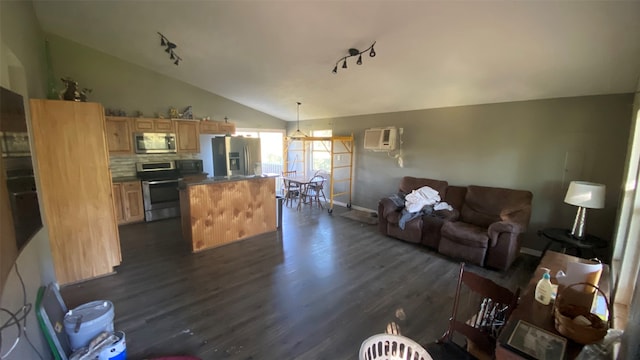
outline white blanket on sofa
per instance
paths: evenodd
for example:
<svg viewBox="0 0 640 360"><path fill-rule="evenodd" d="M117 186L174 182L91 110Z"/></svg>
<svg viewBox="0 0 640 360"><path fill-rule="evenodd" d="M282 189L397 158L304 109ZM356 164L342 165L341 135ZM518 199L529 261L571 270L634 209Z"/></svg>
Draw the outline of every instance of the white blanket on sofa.
<svg viewBox="0 0 640 360"><path fill-rule="evenodd" d="M425 205L433 205L441 201L438 191L426 186L421 187L421 188L414 190L409 194L405 198L405 207L407 211L412 213L420 211Z"/></svg>

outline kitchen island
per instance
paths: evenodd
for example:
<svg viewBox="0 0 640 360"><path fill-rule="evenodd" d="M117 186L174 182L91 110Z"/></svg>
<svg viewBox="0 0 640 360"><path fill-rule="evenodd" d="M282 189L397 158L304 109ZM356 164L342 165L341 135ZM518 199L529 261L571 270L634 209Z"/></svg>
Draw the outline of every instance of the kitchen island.
<svg viewBox="0 0 640 360"><path fill-rule="evenodd" d="M199 251L223 245L268 232L276 230L275 175L263 175L261 176L236 176L212 177L204 179L182 181L179 186L180 192L180 207L183 238L190 244L193 252Z"/></svg>

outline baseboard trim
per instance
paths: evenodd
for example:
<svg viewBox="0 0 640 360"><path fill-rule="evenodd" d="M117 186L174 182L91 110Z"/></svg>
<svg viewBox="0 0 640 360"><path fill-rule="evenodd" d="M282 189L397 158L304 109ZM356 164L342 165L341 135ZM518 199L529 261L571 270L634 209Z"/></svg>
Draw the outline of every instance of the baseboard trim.
<svg viewBox="0 0 640 360"><path fill-rule="evenodd" d="M542 251L529 248L525 247L522 247L519 253L531 255L533 256L540 257L542 256Z"/></svg>
<svg viewBox="0 0 640 360"><path fill-rule="evenodd" d="M375 210L367 208L354 205L351 205L351 208L357 210L367 212L376 213L377 215L377 210ZM343 202L336 201L334 200L333 204L336 205L347 208L347 204Z"/></svg>

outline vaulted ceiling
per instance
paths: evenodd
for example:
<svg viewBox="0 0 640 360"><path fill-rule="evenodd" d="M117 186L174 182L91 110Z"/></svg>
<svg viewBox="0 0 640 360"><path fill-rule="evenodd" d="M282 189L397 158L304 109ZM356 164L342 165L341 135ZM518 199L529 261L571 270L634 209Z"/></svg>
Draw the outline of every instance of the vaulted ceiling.
<svg viewBox="0 0 640 360"><path fill-rule="evenodd" d="M640 73L640 1L372 1L281 1L258 0L248 1L35 1L34 7L44 30L230 99L283 120L296 120L296 101L302 101L300 120L464 105L635 91ZM357 57L347 59L347 70L339 63L337 74L331 74L336 62L352 48L363 50L375 41L376 57L363 56L363 65L356 65ZM174 65L163 50L157 31L179 46L174 50L183 59L179 66Z"/></svg>

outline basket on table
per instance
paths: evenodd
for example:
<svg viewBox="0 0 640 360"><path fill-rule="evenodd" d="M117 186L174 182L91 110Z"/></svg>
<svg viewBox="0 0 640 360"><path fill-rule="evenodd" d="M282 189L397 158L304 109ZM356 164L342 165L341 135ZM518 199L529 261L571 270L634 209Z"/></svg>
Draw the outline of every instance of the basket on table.
<svg viewBox="0 0 640 360"><path fill-rule="evenodd" d="M609 301L603 291L596 285L584 282L569 285L560 292L558 294L554 304L554 317L555 327L558 332L564 336L577 342L584 345L594 343L602 339L608 332L610 318L608 314L608 321L602 320L599 316L590 312L590 309L582 305L570 304L563 295L569 289L576 286L582 285L593 288L602 294L606 303L607 309L609 309ZM579 314L591 321L591 325L586 325L574 322L574 320Z"/></svg>
<svg viewBox="0 0 640 360"><path fill-rule="evenodd" d="M362 343L359 353L359 360L433 360L427 351L420 345L414 341L401 335L388 334L384 333L371 336Z"/></svg>

